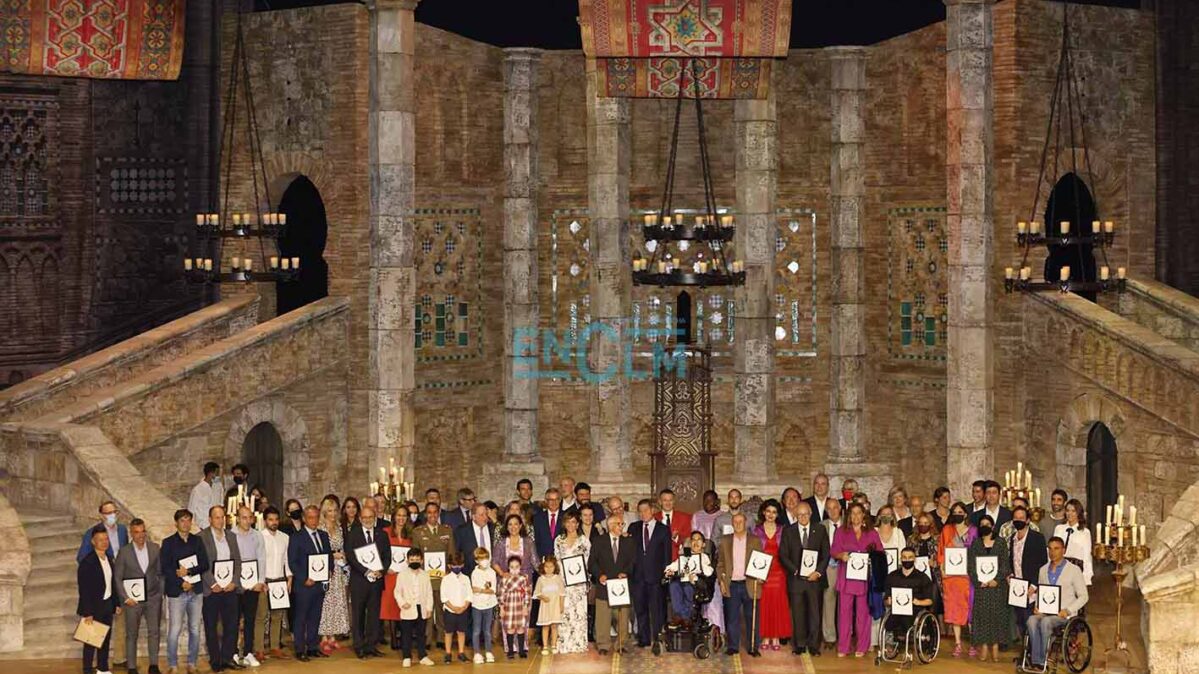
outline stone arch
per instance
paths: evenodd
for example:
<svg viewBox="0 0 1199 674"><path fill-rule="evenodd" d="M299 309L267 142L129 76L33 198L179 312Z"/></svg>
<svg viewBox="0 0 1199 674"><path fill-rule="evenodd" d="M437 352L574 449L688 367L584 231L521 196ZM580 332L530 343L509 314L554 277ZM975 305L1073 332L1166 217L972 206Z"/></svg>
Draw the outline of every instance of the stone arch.
<svg viewBox="0 0 1199 674"><path fill-rule="evenodd" d="M278 433L283 445L283 491L287 498L298 498L304 503L309 495L306 490L310 481L311 450L306 423L297 410L278 399L261 399L244 406L237 412L231 425L224 444L224 461L231 465L241 459L243 441L254 427L265 422L272 424Z"/></svg>
<svg viewBox="0 0 1199 674"><path fill-rule="evenodd" d="M1090 431L1096 423L1104 423L1118 444L1126 427L1126 416L1118 403L1112 399L1098 394L1084 393L1073 400L1057 423L1056 453L1056 485L1073 495L1086 493L1087 448Z"/></svg>

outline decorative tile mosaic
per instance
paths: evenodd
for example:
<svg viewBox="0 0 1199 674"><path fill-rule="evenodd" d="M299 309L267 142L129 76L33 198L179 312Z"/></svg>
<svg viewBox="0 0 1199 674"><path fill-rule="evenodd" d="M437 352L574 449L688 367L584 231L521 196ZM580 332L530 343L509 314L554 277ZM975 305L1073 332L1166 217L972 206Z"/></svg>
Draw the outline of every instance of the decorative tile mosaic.
<svg viewBox="0 0 1199 674"><path fill-rule="evenodd" d="M802 208L778 208L776 223L775 268L775 295L776 337L781 334L783 338L776 341L776 358L814 358L817 351L817 299L816 214L812 209Z"/></svg>
<svg viewBox="0 0 1199 674"><path fill-rule="evenodd" d="M573 344L581 331L590 323L590 289L589 280L590 258L590 219L586 209L562 209L553 212L550 224L550 324L559 336Z"/></svg>
<svg viewBox="0 0 1199 674"><path fill-rule="evenodd" d="M462 361L480 357L483 351L480 303L482 295L482 217L479 209L432 208L415 210L414 237L419 244L415 257L416 279L415 345L418 362Z"/></svg>
<svg viewBox="0 0 1199 674"><path fill-rule="evenodd" d="M888 351L893 358L901 360L945 361L948 318L948 237L945 208L937 206L895 208L888 211Z"/></svg>
<svg viewBox="0 0 1199 674"><path fill-rule="evenodd" d="M56 141L58 106L56 98L35 95L0 96L0 220L4 225L18 227L23 230L53 228L57 226L58 167L52 149Z"/></svg>
<svg viewBox="0 0 1199 674"><path fill-rule="evenodd" d="M158 217L165 215L178 215L187 212L189 181L186 159L164 159L148 157L100 157L97 162L95 185L97 212L129 216L141 216Z"/></svg>

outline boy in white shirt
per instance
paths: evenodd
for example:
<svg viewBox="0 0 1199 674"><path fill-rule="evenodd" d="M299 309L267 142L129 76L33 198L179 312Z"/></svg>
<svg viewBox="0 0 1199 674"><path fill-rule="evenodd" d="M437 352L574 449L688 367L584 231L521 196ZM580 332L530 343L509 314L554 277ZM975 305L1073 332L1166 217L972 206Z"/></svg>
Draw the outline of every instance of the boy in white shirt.
<svg viewBox="0 0 1199 674"><path fill-rule="evenodd" d="M462 554L455 552L449 558L449 573L442 579L440 597L443 604L443 614L445 623L446 651L444 662L449 665L452 661L453 639L456 634L458 648L458 661L468 662L465 652L466 634L470 620L469 607L470 609L472 591L470 578L463 573L464 563Z"/></svg>
<svg viewBox="0 0 1199 674"><path fill-rule="evenodd" d="M476 565L470 576L471 641L474 652L473 662L477 664L496 662L492 650L492 625L497 604L497 576L491 565L490 553L484 548L477 548L474 553Z"/></svg>
<svg viewBox="0 0 1199 674"><path fill-rule="evenodd" d="M423 551L418 547L412 547L407 554L407 566L397 573L394 592L395 599L400 609L401 650L403 658L402 667L411 667L411 652L414 642L422 665L430 666L435 663L427 656L425 642L426 621L432 614L434 603L431 580L424 568Z"/></svg>

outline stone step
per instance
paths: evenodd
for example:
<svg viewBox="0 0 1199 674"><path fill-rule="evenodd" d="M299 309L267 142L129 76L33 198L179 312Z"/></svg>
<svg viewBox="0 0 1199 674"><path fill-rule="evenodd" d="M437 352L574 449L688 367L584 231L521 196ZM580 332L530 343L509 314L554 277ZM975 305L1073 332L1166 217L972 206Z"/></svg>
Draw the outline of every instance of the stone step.
<svg viewBox="0 0 1199 674"><path fill-rule="evenodd" d="M35 559L44 558L57 555L61 555L74 560L81 543L81 539L75 537L60 536L56 537L31 540L31 552Z"/></svg>
<svg viewBox="0 0 1199 674"><path fill-rule="evenodd" d="M31 601L27 599L23 614L27 626L31 621L48 620L70 616L74 616L78 598L74 592L53 593L45 592L42 597L35 598ZM25 631L28 635L28 626Z"/></svg>
<svg viewBox="0 0 1199 674"><path fill-rule="evenodd" d="M64 564L55 562L53 566L39 568L31 573L26 584L25 600L26 604L36 600L40 595L64 592L74 592L77 577L75 563L73 558Z"/></svg>
<svg viewBox="0 0 1199 674"><path fill-rule="evenodd" d="M70 643L54 644L43 644L31 645L27 643L25 648L18 651L8 652L0 652L0 661L6 662L36 660L78 660L82 646L70 639ZM12 671L23 671L18 668Z"/></svg>

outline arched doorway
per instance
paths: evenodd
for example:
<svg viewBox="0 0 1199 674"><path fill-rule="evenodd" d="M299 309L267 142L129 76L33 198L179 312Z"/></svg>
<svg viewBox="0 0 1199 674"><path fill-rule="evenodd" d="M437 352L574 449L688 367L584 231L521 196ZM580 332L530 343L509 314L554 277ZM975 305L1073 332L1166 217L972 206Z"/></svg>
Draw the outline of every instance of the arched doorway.
<svg viewBox="0 0 1199 674"><path fill-rule="evenodd" d="M1075 173L1066 173L1056 184L1048 199L1044 216L1045 232L1060 233L1060 222L1069 221L1072 234L1087 233L1091 231L1092 222L1098 218L1096 205L1090 190L1082 179ZM1097 280L1096 263L1091 245L1075 244L1067 246L1063 245L1050 246L1044 270L1046 280L1060 279L1060 271L1065 266L1069 266L1072 279L1089 282ZM1078 293L1094 302L1095 293Z"/></svg>
<svg viewBox="0 0 1199 674"><path fill-rule="evenodd" d="M261 422L254 426L245 437L242 447L242 461L250 470L250 486L258 485L263 488L271 504L282 509L283 499L283 442L274 425L269 422Z"/></svg>
<svg viewBox="0 0 1199 674"><path fill-rule="evenodd" d="M1118 462L1116 440L1109 428L1104 423L1096 422L1088 433L1086 459L1086 500L1087 518L1089 522L1099 522L1106 505L1115 503L1118 495Z"/></svg>
<svg viewBox="0 0 1199 674"><path fill-rule="evenodd" d="M674 339L680 344L692 344L692 302L690 294L684 290L679 293L676 299L676 312L675 310L676 321Z"/></svg>
<svg viewBox="0 0 1199 674"><path fill-rule="evenodd" d="M278 210L287 215L287 226L284 236L279 239L280 256L299 257L301 270L298 280L276 283L277 315L281 315L328 295L328 267L323 257L328 228L324 203L317 188L306 176L300 175L291 182L283 194Z"/></svg>

